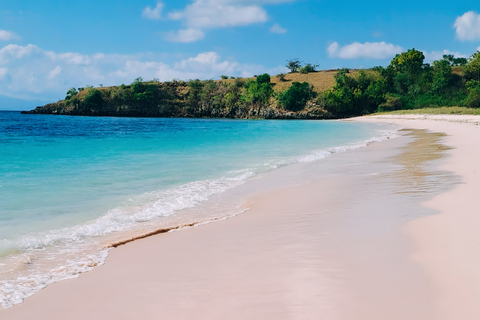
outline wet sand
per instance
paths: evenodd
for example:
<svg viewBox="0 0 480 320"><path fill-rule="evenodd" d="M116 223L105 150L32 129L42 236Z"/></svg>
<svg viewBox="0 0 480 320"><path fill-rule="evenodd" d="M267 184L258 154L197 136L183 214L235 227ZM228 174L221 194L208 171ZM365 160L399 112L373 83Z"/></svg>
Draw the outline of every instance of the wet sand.
<svg viewBox="0 0 480 320"><path fill-rule="evenodd" d="M461 182L450 191L443 193L422 204L440 213L414 220L406 224L404 230L408 237L414 241L414 247L410 258L424 269L427 273L435 290L432 297L436 313L434 319L480 319L480 211L477 198L480 190L480 173L479 169L480 153L480 131L479 127L480 117L476 116L455 116L451 115L407 116L379 116L360 119L362 121L380 121L399 124L411 128L425 128L437 132L443 132L447 135L444 140L445 145L453 147L448 151L449 155L439 169L447 170L461 177Z"/></svg>
<svg viewBox="0 0 480 320"><path fill-rule="evenodd" d="M480 189L480 183L475 168L480 162L479 142L480 135L476 126L463 121L390 119L361 118L356 121L386 121L417 129L402 131L402 137L372 144L366 148L332 155L328 160L282 168L261 178L282 181L268 190L249 197L245 206L249 208L247 212L227 220L156 235L129 243L112 250L106 264L78 278L55 283L13 308L0 311L0 319L323 319L479 319L479 281L480 219L476 216L475 195Z"/></svg>

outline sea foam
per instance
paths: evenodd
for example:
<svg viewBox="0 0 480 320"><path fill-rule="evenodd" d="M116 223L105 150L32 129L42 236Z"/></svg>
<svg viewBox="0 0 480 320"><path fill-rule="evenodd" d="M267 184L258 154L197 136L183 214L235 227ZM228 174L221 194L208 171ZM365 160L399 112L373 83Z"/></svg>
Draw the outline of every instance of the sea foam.
<svg viewBox="0 0 480 320"><path fill-rule="evenodd" d="M119 241L132 237L133 232L140 234L163 227L167 220L171 228L183 225L185 221L178 218L184 210L195 208L213 198L218 197L227 191L245 184L250 178L286 165L318 161L332 154L364 147L373 142L385 140L396 136L396 130L377 131L374 137L334 147L326 147L308 152L280 157L274 157L270 160L251 164L246 167L227 171L220 178L198 180L180 184L164 189L127 197L123 203L108 210L101 216L86 223L39 232L31 232L14 239L0 239L0 250L5 253L0 265L0 308L8 308L22 301L52 283L66 279L77 277L80 273L89 271L105 262L109 249L106 244L113 239ZM244 212L246 208L233 207L219 209L216 216L201 215L187 220L185 224L203 224L225 219Z"/></svg>

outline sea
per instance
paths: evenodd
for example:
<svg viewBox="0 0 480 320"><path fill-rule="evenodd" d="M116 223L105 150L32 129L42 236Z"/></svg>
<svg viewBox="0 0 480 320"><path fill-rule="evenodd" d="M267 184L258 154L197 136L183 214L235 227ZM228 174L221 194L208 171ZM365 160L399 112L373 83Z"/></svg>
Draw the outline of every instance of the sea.
<svg viewBox="0 0 480 320"><path fill-rule="evenodd" d="M160 230L174 230L223 220L248 211L248 205L241 196L232 197L236 190L249 189L248 185L260 177L284 167L317 161L319 166L333 154L359 148L396 136L396 129L389 125L343 121L190 119L167 118L131 118L42 115L24 115L19 112L0 111L0 308L9 308L54 282L75 277L104 263L113 245Z"/></svg>

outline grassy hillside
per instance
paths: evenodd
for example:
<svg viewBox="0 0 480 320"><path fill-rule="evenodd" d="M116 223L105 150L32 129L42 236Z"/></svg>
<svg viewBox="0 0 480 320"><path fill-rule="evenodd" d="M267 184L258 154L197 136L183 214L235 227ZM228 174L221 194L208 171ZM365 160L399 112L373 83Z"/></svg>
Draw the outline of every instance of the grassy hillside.
<svg viewBox="0 0 480 320"><path fill-rule="evenodd" d="M304 119L319 119L335 117L316 105L315 99L317 94L332 88L335 82L336 71L330 70L305 74L295 73L287 74L282 77L277 76L261 75L267 79L261 81L261 77L214 80L203 80L159 82L153 81L145 82L140 79L129 85L102 87L73 88L67 92L66 99L40 107L25 113L39 113L75 115L110 116L195 117L255 118ZM300 107L286 107L279 104L278 97L282 92L287 92L292 85L302 82L308 83L307 91L311 91L307 98L292 96L296 100L304 100Z"/></svg>
<svg viewBox="0 0 480 320"><path fill-rule="evenodd" d="M314 71L316 66L307 64L301 68L299 60L288 62L295 64L297 72L272 76L264 74L248 79L222 77L222 80L201 80L160 82L154 81L145 82L139 77L132 84L102 88L72 88L67 92L65 100L43 106L29 112L74 115L110 116L162 117L262 118L267 119L317 119L342 118L379 112L425 108L454 107L458 109L450 109L451 113L468 111L457 107L467 107L473 110L480 108L480 52L476 52L468 59L446 55L441 59L430 64L424 63L424 54L418 50L410 49L394 58L387 67L376 67L371 69L355 70L342 69L338 70ZM436 112L447 112L444 108Z"/></svg>

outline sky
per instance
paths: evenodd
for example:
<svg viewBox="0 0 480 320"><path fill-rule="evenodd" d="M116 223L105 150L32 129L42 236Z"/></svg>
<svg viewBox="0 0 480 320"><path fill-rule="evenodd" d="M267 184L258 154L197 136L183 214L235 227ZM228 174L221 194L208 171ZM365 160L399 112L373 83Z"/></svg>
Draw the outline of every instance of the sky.
<svg viewBox="0 0 480 320"><path fill-rule="evenodd" d="M81 1L61 0L0 0L0 109L29 110L38 105L63 99L67 90L72 87L121 85L132 83L138 77L148 80L157 79L161 81L199 79L218 79L221 75L246 77L267 72L273 75L286 72L285 66L288 60L297 59L304 63L319 64L319 69L350 68L365 68L381 65L386 66L395 55L411 48L423 51L427 62L439 59L446 53L461 57L469 57L480 48L480 2L465 0L457 2L438 0L434 2L406 0L401 1L293 0L135 0L85 0Z"/></svg>

